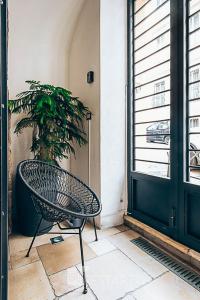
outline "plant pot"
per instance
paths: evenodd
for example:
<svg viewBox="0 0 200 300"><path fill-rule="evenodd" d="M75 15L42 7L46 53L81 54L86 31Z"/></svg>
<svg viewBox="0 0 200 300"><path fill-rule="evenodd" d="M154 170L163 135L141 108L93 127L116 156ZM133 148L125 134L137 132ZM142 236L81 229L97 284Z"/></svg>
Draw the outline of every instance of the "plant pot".
<svg viewBox="0 0 200 300"><path fill-rule="evenodd" d="M15 194L17 213L17 228L20 233L26 236L34 236L36 228L42 216L38 214L33 203L30 192L22 180L19 175L19 169L17 168L15 187L15 191L16 195ZM40 226L40 230L44 228L49 227L49 228L45 230L42 234L47 233L50 231L53 225L53 222L50 222L43 220Z"/></svg>

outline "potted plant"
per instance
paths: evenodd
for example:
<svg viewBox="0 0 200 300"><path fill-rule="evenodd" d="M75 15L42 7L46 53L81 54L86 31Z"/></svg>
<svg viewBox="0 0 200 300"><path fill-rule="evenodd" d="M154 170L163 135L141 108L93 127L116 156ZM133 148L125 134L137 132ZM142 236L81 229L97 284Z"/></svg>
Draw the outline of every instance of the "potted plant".
<svg viewBox="0 0 200 300"><path fill-rule="evenodd" d="M70 154L75 154L74 143L77 143L81 146L87 143L86 136L83 125L83 121L89 111L87 107L76 97L73 97L71 92L63 88L47 84L42 84L38 81L32 81L25 81L29 86L29 90L19 93L15 100L9 100L9 108L12 113L20 114L22 112L26 114L16 125L14 133L19 134L26 128L31 127L33 130L32 144L30 150L34 153L34 158L45 161L49 163L59 165L59 162L64 158L68 158ZM20 231L26 235L31 236L34 234L35 227L38 221L38 217L35 211L32 201L28 197L17 177L16 187L17 189L17 204L19 217L18 224L19 222ZM44 227L45 223L40 226Z"/></svg>

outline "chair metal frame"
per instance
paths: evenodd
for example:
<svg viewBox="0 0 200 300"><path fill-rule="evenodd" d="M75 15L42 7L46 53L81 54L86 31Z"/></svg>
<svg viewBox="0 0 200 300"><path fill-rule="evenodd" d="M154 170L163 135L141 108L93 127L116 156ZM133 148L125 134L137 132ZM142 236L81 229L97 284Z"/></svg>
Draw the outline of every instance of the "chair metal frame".
<svg viewBox="0 0 200 300"><path fill-rule="evenodd" d="M63 235L64 234L72 234L79 235L80 248L81 256L81 260L83 277L83 281L84 287L83 294L86 294L87 292L87 286L85 270L84 254L83 249L82 233L86 223L87 219L83 219L82 223L80 227L62 227L61 228L60 223L56 223L52 226L54 226L58 225L59 229L64 231L65 230L78 230L78 232L72 232L74 233L68 232L62 232ZM36 230L30 245L26 255L26 257L29 257L30 252L34 242L37 236L48 229L49 228L51 228L51 226L46 227L41 230L39 230L43 218L42 216L36 228ZM93 217L93 222L95 234L95 241L98 241L97 233L96 228L95 220ZM46 234L60 234L61 232L49 232Z"/></svg>
<svg viewBox="0 0 200 300"><path fill-rule="evenodd" d="M83 294L87 294L87 286L85 270L82 233L88 218L93 218L93 224L95 237L95 241L98 241L97 232L95 221L95 216L101 213L101 204L97 197L91 189L79 179L68 172L60 168L54 166L50 166L49 164L42 162L34 160L27 160L29 161L24 161L20 163L19 168L19 173L23 181L27 188L29 188L33 195L32 199L34 203L36 202L35 206L36 210L41 217L36 227L34 235L26 255L26 257L29 257L30 252L36 237L46 231L47 229L52 227L52 225L41 229L40 228L43 219L49 221L45 218L45 214L42 213L42 209L38 210L37 207L37 199L42 204L52 207L56 211L58 209L59 212L66 214L66 216L63 220L63 214L61 219L55 220L53 226L58 225L59 229L63 231L62 234L75 234L79 235L80 248L83 280L84 287ZM81 212L71 211L67 210L67 208L62 208L58 206L54 203L52 203L43 196L42 196L31 186L29 184L23 176L21 169L22 165L26 163L28 167L28 163L32 164L42 164L52 168L57 169L61 172L63 171L67 176L72 176L73 180L77 180L77 184L80 184L82 188L84 188L90 193L95 201L96 208L95 206L94 211L90 211L85 214ZM69 226L67 227L62 227L61 224L65 219L67 222L69 216L76 217L80 220L79 225L68 222ZM53 231L46 234L61 234L61 232L53 232ZM78 232L69 232L74 229ZM62 194L65 195L65 193ZM72 195L69 196L72 197Z"/></svg>

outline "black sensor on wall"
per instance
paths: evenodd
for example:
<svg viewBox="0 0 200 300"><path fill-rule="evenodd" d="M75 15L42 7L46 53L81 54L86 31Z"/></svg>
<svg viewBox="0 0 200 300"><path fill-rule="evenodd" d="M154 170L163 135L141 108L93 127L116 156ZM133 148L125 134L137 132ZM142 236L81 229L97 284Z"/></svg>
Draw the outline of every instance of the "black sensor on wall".
<svg viewBox="0 0 200 300"><path fill-rule="evenodd" d="M87 74L87 83L89 83L89 84L94 82L94 72L93 71L89 71Z"/></svg>

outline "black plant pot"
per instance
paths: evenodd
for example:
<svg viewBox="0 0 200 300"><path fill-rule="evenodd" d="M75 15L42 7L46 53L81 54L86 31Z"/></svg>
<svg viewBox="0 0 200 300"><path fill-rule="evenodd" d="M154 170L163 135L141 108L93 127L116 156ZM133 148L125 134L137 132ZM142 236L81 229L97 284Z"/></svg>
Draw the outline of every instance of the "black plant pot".
<svg viewBox="0 0 200 300"><path fill-rule="evenodd" d="M33 203L30 192L20 177L18 167L17 169L15 187L15 194L17 214L16 218L17 220L17 228L20 233L26 236L33 236L35 233L36 228L41 218L41 217L37 212ZM40 226L40 230L44 228L49 227L49 228L45 230L42 234L46 233L50 231L54 223L43 220Z"/></svg>

